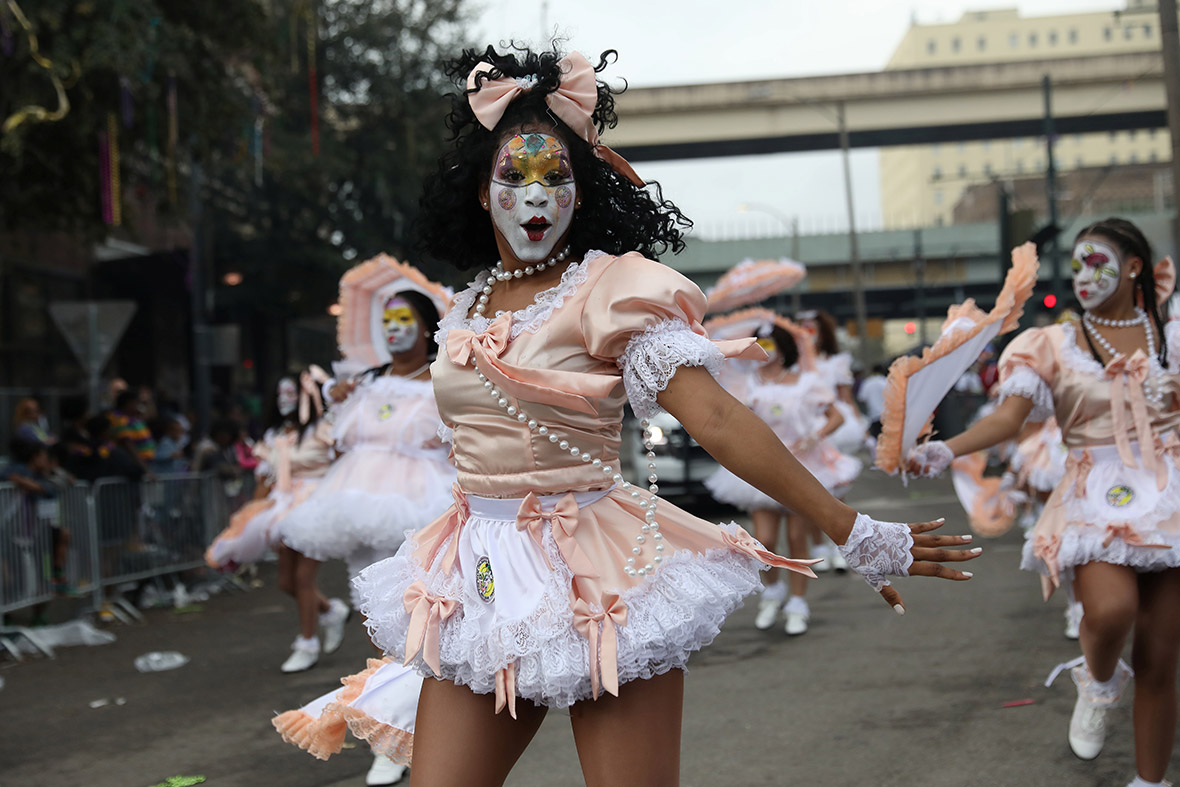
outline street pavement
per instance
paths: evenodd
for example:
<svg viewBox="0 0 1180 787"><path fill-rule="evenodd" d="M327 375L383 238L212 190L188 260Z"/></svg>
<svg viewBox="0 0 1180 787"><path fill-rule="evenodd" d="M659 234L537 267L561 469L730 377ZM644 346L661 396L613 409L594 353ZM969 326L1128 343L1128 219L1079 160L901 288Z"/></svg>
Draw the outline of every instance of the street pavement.
<svg viewBox="0 0 1180 787"><path fill-rule="evenodd" d="M1067 674L1050 690L1040 685L1052 667L1080 652L1062 633L1062 596L1042 604L1037 579L1018 570L1020 536L982 541L986 553L971 565L976 577L965 585L917 578L897 582L910 611L899 618L857 577L826 574L812 584L812 629L801 638L753 629L754 603L733 614L717 641L691 660L686 686L681 783L687 787L802 785L932 787L1015 786L1122 787L1134 777L1129 701L1110 715L1110 740L1098 761L1081 763L1067 749L1066 730L1075 695ZM308 672L284 677L278 669L296 632L293 605L275 589L273 565L266 565L259 590L214 596L197 611L148 610L146 625L111 627L119 641L105 646L61 649L56 660L0 661L0 786L152 787L174 776L204 776L215 787L340 787L360 784L372 758L362 746L350 747L325 764L283 743L269 724L272 714L301 704L330 689L372 655L358 618L351 623L342 648ZM859 480L849 502L878 518L915 521L947 516L949 533L966 532L965 518L945 480L912 483L908 489L876 472ZM582 784L567 714L552 711L507 783L514 787ZM137 655L156 650L179 650L192 661L171 672L140 674L132 664ZM321 585L329 594L345 596L344 566L325 565ZM701 510L710 519L730 518L724 511ZM112 703L93 710L88 704L102 698Z"/></svg>

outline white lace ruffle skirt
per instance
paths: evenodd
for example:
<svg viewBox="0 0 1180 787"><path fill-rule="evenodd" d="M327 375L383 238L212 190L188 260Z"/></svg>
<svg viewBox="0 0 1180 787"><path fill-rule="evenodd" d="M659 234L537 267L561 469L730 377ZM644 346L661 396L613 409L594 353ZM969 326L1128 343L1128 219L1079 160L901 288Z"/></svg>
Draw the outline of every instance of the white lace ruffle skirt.
<svg viewBox="0 0 1180 787"><path fill-rule="evenodd" d="M715 500L738 508L747 512L758 510L770 510L778 512L786 512L785 508L775 500L741 479L724 467L720 467L703 482L705 486Z"/></svg>
<svg viewBox="0 0 1180 787"><path fill-rule="evenodd" d="M842 499L863 468L863 463L857 458L838 451L831 443L821 442L816 448L803 455L797 455L796 459L833 495ZM747 512L758 510L769 510L785 512L786 508L770 497L738 477L724 467L720 467L703 482L715 500L734 506Z"/></svg>
<svg viewBox="0 0 1180 787"><path fill-rule="evenodd" d="M867 435L867 424L865 419L857 409L843 400L838 400L833 404L844 418L843 423L827 439L840 451L846 453L855 453L865 448L864 442Z"/></svg>
<svg viewBox="0 0 1180 787"><path fill-rule="evenodd" d="M1173 459L1165 454L1157 459L1166 470L1166 482L1161 490L1155 472L1145 469L1136 443L1132 443L1132 450L1139 467L1126 467L1114 445L1089 447L1090 467L1084 472L1073 466L1048 501L1024 548L1022 568L1039 572L1047 576L1071 574L1073 567L1090 562L1102 562L1129 566L1144 572L1180 567L1180 470ZM1081 450L1074 449L1075 460L1081 457Z"/></svg>
<svg viewBox="0 0 1180 787"><path fill-rule="evenodd" d="M278 523L289 511L296 502L296 493L273 490L268 497L272 504L256 513L245 522L234 521L241 513L232 518L230 527L214 539L207 552L209 562L218 566L241 565L258 562L267 552L278 545ZM301 483L314 484L313 480Z"/></svg>
<svg viewBox="0 0 1180 787"><path fill-rule="evenodd" d="M572 575L554 541L550 523L543 524L542 547L515 524L521 499L488 499L468 495L469 518L459 531L458 556L450 575L441 568L449 537L429 568L414 557L417 546L412 534L395 557L370 566L354 581L374 644L399 661L404 659L411 620L404 599L407 588L420 581L431 596L457 601L454 611L438 623L438 651L441 677L481 693L495 693L498 673L514 664L516 695L538 705L559 708L592 697L589 641L575 627L571 598ZM616 627L618 684L685 668L690 654L714 640L726 616L740 605L743 598L760 588L759 571L766 566L744 553L724 546L701 553L685 549L665 558L659 571L620 595L627 609L626 623ZM583 511L608 493L577 493L579 509ZM411 661L425 677L434 674L419 651ZM734 536L741 530L733 523L720 527ZM542 506L552 506L559 496L541 497Z"/></svg>
<svg viewBox="0 0 1180 787"><path fill-rule="evenodd" d="M373 549L393 553L402 544L407 530L415 530L431 522L453 502L451 489L456 473L450 465L427 459L412 459L401 455L372 451L347 454L336 463L309 498L283 518L279 525L279 536L284 543L302 554L317 560L345 559L358 550ZM376 462L383 454L389 460Z"/></svg>

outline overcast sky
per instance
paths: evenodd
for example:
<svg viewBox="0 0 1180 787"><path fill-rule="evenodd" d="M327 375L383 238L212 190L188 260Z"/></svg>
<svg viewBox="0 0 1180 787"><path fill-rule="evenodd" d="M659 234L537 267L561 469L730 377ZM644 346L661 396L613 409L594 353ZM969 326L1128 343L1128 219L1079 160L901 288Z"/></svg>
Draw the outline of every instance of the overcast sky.
<svg viewBox="0 0 1180 787"><path fill-rule="evenodd" d="M693 0L529 0L475 0L484 8L472 33L485 44L515 39L535 43L553 29L568 39L566 47L591 55L612 48L619 51L618 61L605 75L624 78L634 87L881 70L914 19L921 23L953 22L967 10L1018 7L1023 17L1124 9L1125 0L919 0L731 0L705 3ZM845 207L838 153L814 153L673 162L643 162L636 168L645 179L659 179L668 195L696 220L702 233L766 231L776 219L737 212L743 202L766 204L785 217L798 217L804 231L832 231L842 226ZM853 152L854 194L859 222L871 225L881 222L876 150Z"/></svg>

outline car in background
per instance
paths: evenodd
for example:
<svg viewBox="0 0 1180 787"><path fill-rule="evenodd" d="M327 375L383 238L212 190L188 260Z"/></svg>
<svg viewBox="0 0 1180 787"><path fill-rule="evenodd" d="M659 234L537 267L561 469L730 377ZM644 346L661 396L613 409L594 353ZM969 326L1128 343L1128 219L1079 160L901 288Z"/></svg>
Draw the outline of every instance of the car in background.
<svg viewBox="0 0 1180 787"><path fill-rule="evenodd" d="M663 411L649 419L653 457L648 457L643 446L643 428L640 421L632 416L627 417L624 421L621 454L624 476L644 488L648 487L649 464L654 464L660 496L666 498L693 499L710 496L703 483L706 478L718 469L719 465L687 432L676 418Z"/></svg>

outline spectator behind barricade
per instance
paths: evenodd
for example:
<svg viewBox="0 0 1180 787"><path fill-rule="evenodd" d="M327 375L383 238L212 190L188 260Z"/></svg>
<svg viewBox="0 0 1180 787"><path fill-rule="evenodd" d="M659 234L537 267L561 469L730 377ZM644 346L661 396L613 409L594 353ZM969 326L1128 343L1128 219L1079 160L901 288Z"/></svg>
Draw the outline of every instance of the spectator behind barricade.
<svg viewBox="0 0 1180 787"><path fill-rule="evenodd" d="M155 473L180 473L188 470L189 462L186 453L189 443L189 437L184 417L176 415L166 415L160 421L160 434L156 446L155 457L148 463Z"/></svg>
<svg viewBox="0 0 1180 787"><path fill-rule="evenodd" d="M243 427L238 430L238 434L234 443L234 449L238 465L245 471L252 474L258 466L260 462L253 449L255 441L251 438L248 428Z"/></svg>
<svg viewBox="0 0 1180 787"><path fill-rule="evenodd" d="M201 449L195 459L195 469L200 472L210 472L215 474L222 482L226 497L233 498L242 492L244 470L238 459L236 444L241 428L236 422L226 419L215 421L211 428L209 439L203 442Z"/></svg>
<svg viewBox="0 0 1180 787"><path fill-rule="evenodd" d="M90 418L85 397L73 396L63 400L61 406L63 428L56 450L56 458L64 470L77 479L89 482L95 481L100 471L101 462L95 450L94 441L87 424Z"/></svg>
<svg viewBox="0 0 1180 787"><path fill-rule="evenodd" d="M122 392L116 398L115 407L109 414L111 439L130 453L141 466L145 474L150 474L149 463L155 458L156 444L143 418L141 401L139 392L130 389Z"/></svg>
<svg viewBox="0 0 1180 787"><path fill-rule="evenodd" d="M124 478L130 481L139 481L145 474L145 468L135 456L123 446L114 440L111 422L109 416L100 414L89 419L86 425L92 440L92 446L98 460L95 478L112 477Z"/></svg>
<svg viewBox="0 0 1180 787"><path fill-rule="evenodd" d="M49 528L51 551L51 582L56 595L65 595L70 591L65 573L70 534L62 524L59 502L59 485L53 478L54 468L48 447L41 443L15 439L9 448L14 461L4 471L5 478L22 492L22 534L37 544L43 536L43 528ZM36 614L43 618L42 610Z"/></svg>
<svg viewBox="0 0 1180 787"><path fill-rule="evenodd" d="M53 445L57 440L48 432L48 425L38 401L31 397L19 399L14 409L13 426L13 439L49 446Z"/></svg>

